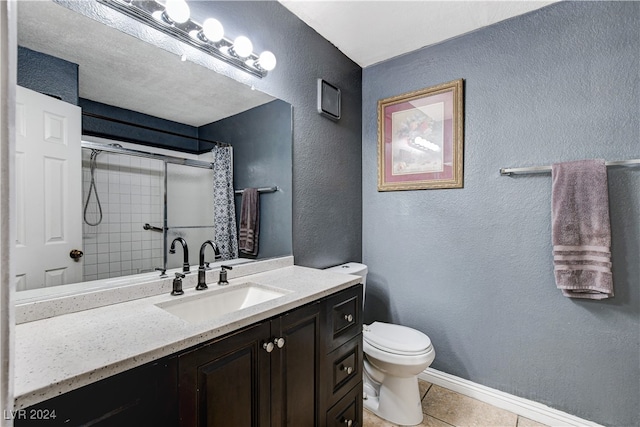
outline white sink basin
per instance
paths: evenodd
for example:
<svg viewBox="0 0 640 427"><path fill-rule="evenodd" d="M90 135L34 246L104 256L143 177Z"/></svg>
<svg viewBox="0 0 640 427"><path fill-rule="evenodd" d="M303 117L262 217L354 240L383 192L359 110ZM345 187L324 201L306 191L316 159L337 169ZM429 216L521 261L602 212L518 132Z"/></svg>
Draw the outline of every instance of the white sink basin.
<svg viewBox="0 0 640 427"><path fill-rule="evenodd" d="M249 282L222 288L197 291L201 294L157 304L158 307L182 319L192 323L198 323L214 319L223 315L277 298L289 293L290 291L269 287Z"/></svg>

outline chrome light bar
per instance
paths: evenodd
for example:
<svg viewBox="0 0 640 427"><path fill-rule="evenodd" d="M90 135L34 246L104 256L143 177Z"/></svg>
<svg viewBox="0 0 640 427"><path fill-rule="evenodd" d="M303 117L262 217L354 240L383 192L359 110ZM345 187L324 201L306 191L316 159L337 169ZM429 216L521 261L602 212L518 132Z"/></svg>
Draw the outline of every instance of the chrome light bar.
<svg viewBox="0 0 640 427"><path fill-rule="evenodd" d="M234 42L225 37L215 42L208 40L203 35L203 25L191 19L187 19L181 23L170 20L165 12L166 7L162 3L152 0L96 0L96 1L149 26L159 31L210 55L260 78L265 77L269 71L260 66L259 56L252 52L245 58L238 57L233 48Z"/></svg>

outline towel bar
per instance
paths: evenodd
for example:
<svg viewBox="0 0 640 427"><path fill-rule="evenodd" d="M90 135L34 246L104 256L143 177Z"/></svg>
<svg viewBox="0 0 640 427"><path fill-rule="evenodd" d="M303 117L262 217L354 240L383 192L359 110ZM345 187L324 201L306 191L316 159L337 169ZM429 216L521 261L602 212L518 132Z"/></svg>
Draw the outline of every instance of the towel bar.
<svg viewBox="0 0 640 427"><path fill-rule="evenodd" d="M504 176L508 176L522 174L536 174L547 173L551 172L551 166L537 166L533 167L511 168L500 168L500 175ZM609 161L604 164L607 166L628 166L626 167L640 166L640 159L630 159L632 160Z"/></svg>
<svg viewBox="0 0 640 427"><path fill-rule="evenodd" d="M267 187L259 188L256 190L260 193L267 193L276 192L280 189L279 188L278 186L275 186L271 187ZM235 190L235 193L236 195L241 194L244 192L244 189L240 189L242 190Z"/></svg>

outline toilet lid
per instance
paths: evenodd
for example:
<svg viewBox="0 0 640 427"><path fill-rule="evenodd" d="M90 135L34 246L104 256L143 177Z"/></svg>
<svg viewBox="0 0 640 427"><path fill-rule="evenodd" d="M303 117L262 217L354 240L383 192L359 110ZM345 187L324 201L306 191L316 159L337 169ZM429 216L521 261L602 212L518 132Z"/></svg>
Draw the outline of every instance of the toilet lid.
<svg viewBox="0 0 640 427"><path fill-rule="evenodd" d="M391 353L410 355L426 353L431 347L431 342L428 336L414 329L404 326L379 322L374 322L369 325L364 325L363 330L363 339L369 344L381 350Z"/></svg>

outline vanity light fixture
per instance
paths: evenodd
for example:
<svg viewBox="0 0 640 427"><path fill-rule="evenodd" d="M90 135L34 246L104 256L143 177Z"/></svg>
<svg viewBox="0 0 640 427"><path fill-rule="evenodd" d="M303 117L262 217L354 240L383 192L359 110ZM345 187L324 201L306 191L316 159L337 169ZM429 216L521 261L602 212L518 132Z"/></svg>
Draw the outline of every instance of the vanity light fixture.
<svg viewBox="0 0 640 427"><path fill-rule="evenodd" d="M232 46L228 49L228 53L232 56L243 59L247 58L251 55L253 48L252 42L248 38L244 36L239 36L235 38Z"/></svg>
<svg viewBox="0 0 640 427"><path fill-rule="evenodd" d="M258 55L253 52L253 44L246 36L238 36L232 41L224 36L224 27L217 19L208 18L201 24L190 18L190 8L185 0L96 0L96 1L183 42L227 63L235 66L255 76L262 78L276 66L276 57L271 51L265 51Z"/></svg>
<svg viewBox="0 0 640 427"><path fill-rule="evenodd" d="M188 5L185 0L166 0L165 10L162 12L162 16L166 23L170 25L175 23L182 24L188 21L190 17L190 9Z"/></svg>
<svg viewBox="0 0 640 427"><path fill-rule="evenodd" d="M207 18L204 22L200 31L196 32L201 41L205 42L218 43L223 39L224 35L224 28L220 22L216 19L212 18Z"/></svg>
<svg viewBox="0 0 640 427"><path fill-rule="evenodd" d="M276 57L272 52L268 51L263 51L260 55L258 59L254 64L257 68L263 69L269 71L274 69L276 65Z"/></svg>

